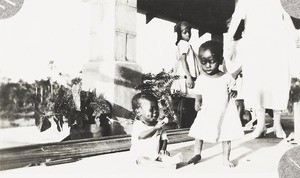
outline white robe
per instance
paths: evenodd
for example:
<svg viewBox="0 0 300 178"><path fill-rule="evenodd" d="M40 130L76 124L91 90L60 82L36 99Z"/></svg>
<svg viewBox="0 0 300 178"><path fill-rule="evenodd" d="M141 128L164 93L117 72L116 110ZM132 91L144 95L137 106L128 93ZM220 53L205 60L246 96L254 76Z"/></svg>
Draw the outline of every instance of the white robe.
<svg viewBox="0 0 300 178"><path fill-rule="evenodd" d="M232 22L233 24L242 19L245 19L245 29L241 39L238 53L241 60L243 73L243 80L242 91L246 108L267 108L279 110L285 110L289 99L290 79L289 62L296 47L295 42L291 33L291 18L286 14L281 5L280 0L239 0L232 18ZM229 33L233 33L231 31L229 27Z"/></svg>

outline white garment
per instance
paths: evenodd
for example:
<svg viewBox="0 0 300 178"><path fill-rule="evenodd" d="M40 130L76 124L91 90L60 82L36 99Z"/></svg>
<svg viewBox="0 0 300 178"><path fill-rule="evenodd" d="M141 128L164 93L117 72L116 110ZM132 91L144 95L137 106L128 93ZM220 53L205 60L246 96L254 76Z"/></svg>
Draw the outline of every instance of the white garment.
<svg viewBox="0 0 300 178"><path fill-rule="evenodd" d="M146 157L153 161L157 159L159 155L159 151L160 141L163 140L168 140L166 132L161 130L162 131L157 131L153 136L145 139L140 139L138 138L142 132L149 130L154 128L154 126L149 126L145 124L141 121L139 120L135 120L132 127L131 140L131 144L130 153L133 159L133 160L137 160L140 157Z"/></svg>
<svg viewBox="0 0 300 178"><path fill-rule="evenodd" d="M217 78L211 78L204 74L197 78L195 87L193 92L196 94L202 95L202 104L201 109L202 110L198 111L196 119L191 127L189 132L189 136L206 141L210 142L223 141L229 141L234 140L240 138L244 135L236 106L234 100L229 99L228 91L233 87L234 83L234 79L228 74L224 74Z"/></svg>
<svg viewBox="0 0 300 178"><path fill-rule="evenodd" d="M175 81L173 87L172 85L171 90L178 90L183 94L187 94L187 96L190 92L190 89L188 88L186 84L186 79L183 77L186 75L184 71L183 67L181 63L180 58L183 54L186 54L186 59L191 76L195 78L200 74L200 69L196 55L192 48L192 47L187 41L181 40L180 40L176 47L176 59L174 69L174 75L176 75L180 76L179 80Z"/></svg>
<svg viewBox="0 0 300 178"><path fill-rule="evenodd" d="M199 71L197 68L195 61L196 56L193 50L191 45L186 41L182 40L181 39L177 45L176 57L177 61L175 62L180 64L176 64L174 73L175 72L177 75L184 76L185 74L185 73L182 66L179 61L182 54L186 54L186 58L191 76L193 77L197 77L199 75Z"/></svg>
<svg viewBox="0 0 300 178"><path fill-rule="evenodd" d="M234 42L233 47L235 51L233 55L231 55L231 51L230 50L230 54L224 54L224 60L223 65L225 65L225 73L228 72L229 74L233 74L235 72L240 68L242 64L241 63L241 59L239 53L238 53L239 51L238 47L240 46L238 44L239 40L235 41ZM242 83L243 81L242 74L239 74L236 79L235 86L236 92L237 90L237 96L234 98L237 100L243 99L242 90ZM229 58L230 57L232 58Z"/></svg>
<svg viewBox="0 0 300 178"><path fill-rule="evenodd" d="M290 85L289 62L292 52L295 48L295 44L288 28L287 23L291 19L283 20L284 11L279 0L239 0L232 18L232 22L242 19L245 19L245 28L244 33L240 42L240 47L238 52L239 57L242 61L243 79L242 91L246 108L266 108L278 110L286 110L288 101Z"/></svg>

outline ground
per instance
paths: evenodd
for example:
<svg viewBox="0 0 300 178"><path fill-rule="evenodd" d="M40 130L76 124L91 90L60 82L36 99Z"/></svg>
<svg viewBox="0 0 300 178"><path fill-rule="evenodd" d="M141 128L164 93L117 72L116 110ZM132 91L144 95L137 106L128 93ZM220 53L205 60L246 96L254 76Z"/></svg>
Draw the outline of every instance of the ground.
<svg viewBox="0 0 300 178"><path fill-rule="evenodd" d="M222 147L220 143L216 144L211 144L205 143L203 150L202 159L198 164L192 165L187 165L187 160L193 156L193 141L178 143L169 145L169 149L172 155L182 151L185 160L175 168L164 168L142 167L131 164L128 157L128 151L85 158L75 162L51 166L45 166L45 165L8 170L4 171L0 171L0 177L4 178L29 177L33 178L58 177L70 177L74 178L93 177L141 177L145 178L150 177L199 177L208 178L212 177L233 178L238 177L249 178L259 177L270 178L278 178L278 164L281 157L286 151L296 145L291 143L288 139L279 139L275 138L270 120L269 118L268 131L265 138L252 139L247 133L242 139L234 141L232 145L231 159L238 165L234 168L225 168L222 164ZM293 131L293 119L288 118L282 120L283 126L288 135Z"/></svg>

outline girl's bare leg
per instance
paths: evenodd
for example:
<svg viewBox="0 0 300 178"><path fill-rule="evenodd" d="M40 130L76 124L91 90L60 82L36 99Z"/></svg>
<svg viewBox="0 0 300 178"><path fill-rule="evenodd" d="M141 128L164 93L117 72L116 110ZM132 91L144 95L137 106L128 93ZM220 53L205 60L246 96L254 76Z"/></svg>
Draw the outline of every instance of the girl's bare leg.
<svg viewBox="0 0 300 178"><path fill-rule="evenodd" d="M203 140L195 139L194 152L194 157L191 158L188 162L188 164L193 164L191 163L195 164L201 160L201 155L203 143Z"/></svg>
<svg viewBox="0 0 300 178"><path fill-rule="evenodd" d="M277 138L286 138L286 135L281 125L280 118L281 120L281 111L277 110L273 110L274 116L273 115L274 124L273 122L274 133Z"/></svg>
<svg viewBox="0 0 300 178"><path fill-rule="evenodd" d="M236 166L229 160L231 149L231 141L224 141L222 142L223 152L223 165L227 167L230 167L231 168Z"/></svg>

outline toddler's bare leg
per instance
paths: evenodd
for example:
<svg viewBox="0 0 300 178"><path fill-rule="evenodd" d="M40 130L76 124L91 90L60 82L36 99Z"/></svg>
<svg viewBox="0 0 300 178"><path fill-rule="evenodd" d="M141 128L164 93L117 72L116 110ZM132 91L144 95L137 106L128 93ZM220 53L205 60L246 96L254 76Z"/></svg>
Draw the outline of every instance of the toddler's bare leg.
<svg viewBox="0 0 300 178"><path fill-rule="evenodd" d="M191 163L195 164L201 160L201 155L203 143L203 140L195 139L194 152L194 157L191 158L188 162L188 164L193 164Z"/></svg>
<svg viewBox="0 0 300 178"><path fill-rule="evenodd" d="M222 142L223 152L223 165L227 167L230 167L231 168L236 166L229 160L231 148L231 141L224 141Z"/></svg>

